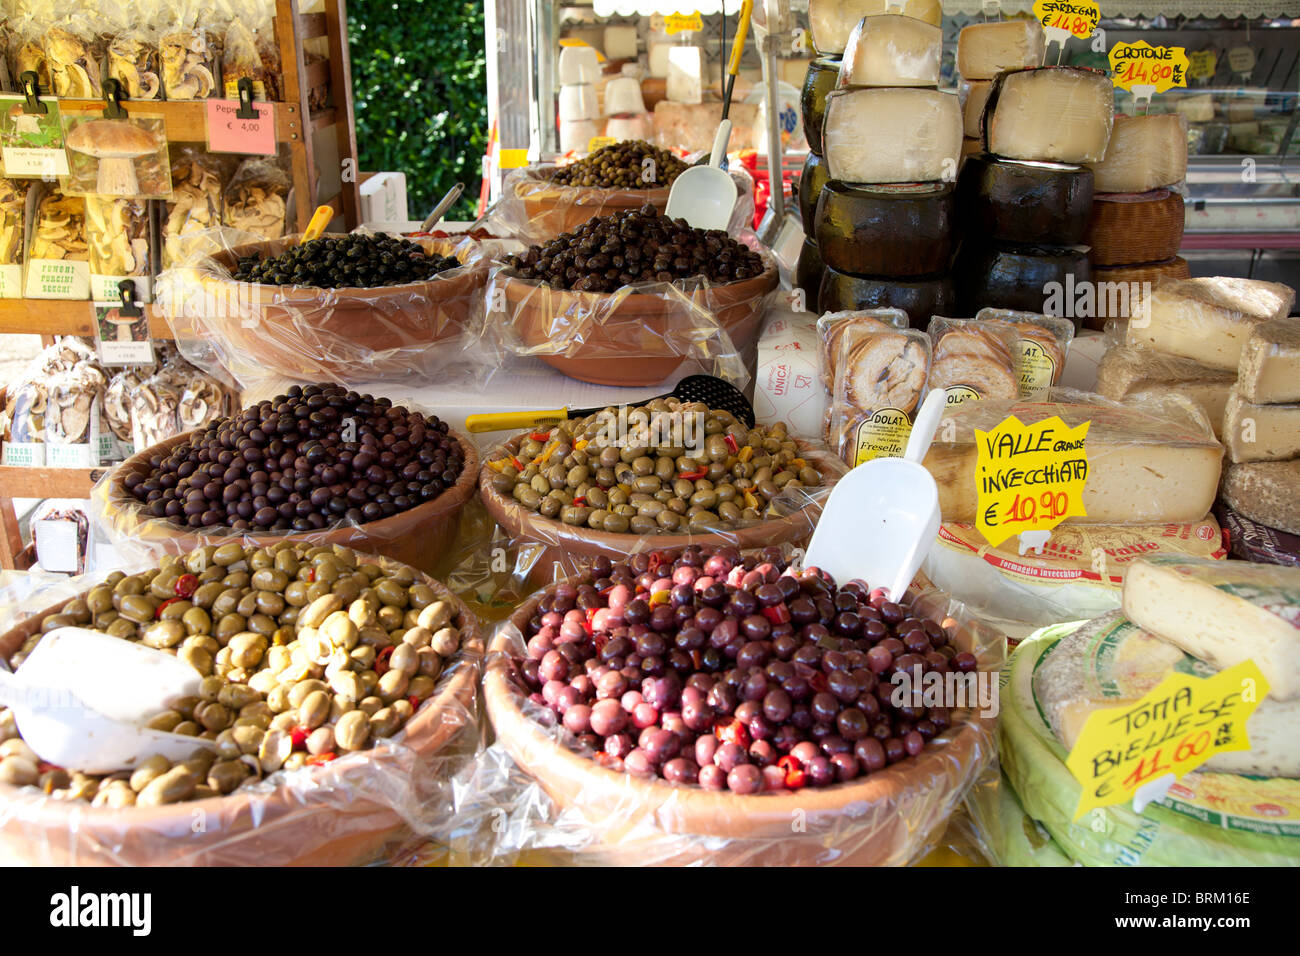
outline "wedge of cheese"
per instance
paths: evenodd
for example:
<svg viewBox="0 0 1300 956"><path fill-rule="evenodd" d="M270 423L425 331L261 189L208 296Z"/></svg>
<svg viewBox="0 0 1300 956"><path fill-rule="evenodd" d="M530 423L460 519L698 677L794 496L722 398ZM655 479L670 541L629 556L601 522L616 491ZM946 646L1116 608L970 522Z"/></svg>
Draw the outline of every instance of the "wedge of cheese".
<svg viewBox="0 0 1300 956"><path fill-rule="evenodd" d="M1225 408L1223 430L1223 440L1233 463L1259 461L1284 461L1300 457L1300 404L1256 404L1245 401L1235 390L1229 397Z"/></svg>
<svg viewBox="0 0 1300 956"><path fill-rule="evenodd" d="M959 94L963 115L963 133L966 138L977 138L981 136L983 110L992 89L992 82L985 80L969 80L963 79L959 87Z"/></svg>
<svg viewBox="0 0 1300 956"><path fill-rule="evenodd" d="M956 176L962 141L962 123L957 94L917 88L840 89L828 95L823 139L829 178L851 184L906 183L952 181Z"/></svg>
<svg viewBox="0 0 1300 956"><path fill-rule="evenodd" d="M1233 510L1264 526L1300 536L1300 459L1282 462L1257 462L1229 465L1225 470L1221 490L1222 498Z"/></svg>
<svg viewBox="0 0 1300 956"><path fill-rule="evenodd" d="M1111 129L1114 105L1111 78L1101 71L1074 67L1042 67L998 74L984 112L984 137L988 152L1003 158L1081 164L1096 163L1104 158Z"/></svg>
<svg viewBox="0 0 1300 956"><path fill-rule="evenodd" d="M1238 369L1239 384L1238 389L1245 400L1260 404L1294 402L1300 402L1300 317L1278 319L1257 325L1252 330L1243 349Z"/></svg>
<svg viewBox="0 0 1300 956"><path fill-rule="evenodd" d="M1236 374L1227 370L1213 368L1192 360L1162 354L1146 349L1117 346L1107 350L1098 366L1097 393L1115 401L1128 402L1136 396L1148 393L1183 395L1203 409L1217 437L1221 437L1225 406L1236 382Z"/></svg>
<svg viewBox="0 0 1300 956"><path fill-rule="evenodd" d="M1084 624L1045 652L1034 671L1034 691L1056 736L1068 750L1074 747L1088 718L1098 710L1133 705L1174 672L1208 679L1218 670L1185 653L1182 649L1137 626L1117 610ZM1259 704L1246 724L1251 749L1217 754L1203 765L1203 770L1270 777L1300 777L1300 700L1282 701L1269 698Z"/></svg>
<svg viewBox="0 0 1300 956"><path fill-rule="evenodd" d="M1095 191L1102 193L1141 193L1175 184L1186 178L1187 162L1187 120L1177 113L1134 116L1116 114L1104 158L1093 166Z"/></svg>
<svg viewBox="0 0 1300 956"><path fill-rule="evenodd" d="M1206 517L1214 501L1222 460L1222 449L1195 408L1185 404L1186 416L1106 404L1019 401L1014 403L985 400L964 403L947 411L923 464L937 480L943 521L975 523L978 497L976 474L977 451L974 430L989 431L1011 414L1027 425L1058 414L1069 428L1091 421L1086 443L1088 474L1083 496L1086 516L1072 517L1068 521L1095 524L1154 524L1199 522Z"/></svg>
<svg viewBox="0 0 1300 956"><path fill-rule="evenodd" d="M1212 367L1237 371L1246 342L1255 327L1262 323L1287 316L1295 300L1295 291L1283 284L1231 277L1205 277L1164 282L1148 295L1140 296L1127 330L1127 344L1145 346L1159 351L1192 359Z"/></svg>
<svg viewBox="0 0 1300 956"><path fill-rule="evenodd" d="M959 73L966 80L993 79L999 72L1041 66L1045 51L1045 31L1036 20L1025 19L975 24L964 27L958 37L957 64Z"/></svg>
<svg viewBox="0 0 1300 956"><path fill-rule="evenodd" d="M1123 592L1123 612L1134 623L1215 667L1226 668L1246 660L1253 660L1270 684L1269 696L1283 701L1300 697L1300 569L1237 561L1222 562L1173 556L1155 556L1137 561L1128 571Z"/></svg>
<svg viewBox="0 0 1300 956"><path fill-rule="evenodd" d="M839 86L844 87L936 87L939 81L942 32L939 27L914 17L889 14L863 18L854 28L847 43L839 76Z"/></svg>
<svg viewBox="0 0 1300 956"><path fill-rule="evenodd" d="M840 55L844 53L850 34L863 18L890 14L890 0L808 0L808 21L814 48L822 55ZM902 9L893 11L939 27L942 16L941 0L902 0Z"/></svg>

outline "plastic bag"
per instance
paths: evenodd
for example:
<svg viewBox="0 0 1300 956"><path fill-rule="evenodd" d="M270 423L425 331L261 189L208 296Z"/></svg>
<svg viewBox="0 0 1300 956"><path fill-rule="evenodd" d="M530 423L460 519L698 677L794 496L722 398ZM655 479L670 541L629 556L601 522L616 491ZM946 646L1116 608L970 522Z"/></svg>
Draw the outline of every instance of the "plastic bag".
<svg viewBox="0 0 1300 956"><path fill-rule="evenodd" d="M232 175L224 191L222 217L223 224L265 239L279 239L286 228L287 196L291 183L289 176L275 159L251 158L243 161Z"/></svg>
<svg viewBox="0 0 1300 956"><path fill-rule="evenodd" d="M83 16L70 16L59 24L49 26L44 35L44 51L50 74L52 92L59 97L99 99L103 96L100 70L103 48L90 25Z"/></svg>
<svg viewBox="0 0 1300 956"><path fill-rule="evenodd" d="M569 865L902 865L918 859L939 842L949 816L967 789L995 761L992 714L977 709L954 716L952 727L925 748L916 760L836 786L742 796L638 777L599 766L549 710L531 702L512 676L512 656L524 654L523 628L536 609L540 594L523 606L496 632L489 652L484 697L495 740L454 781L456 815L432 833L449 848L452 862L504 864L538 851L553 853ZM944 595L930 589L917 595L918 616L945 623L961 645L976 653L988 689L1006 651L1002 635L970 619Z"/></svg>
<svg viewBox="0 0 1300 956"><path fill-rule="evenodd" d="M976 320L1010 325L1016 335L1016 368L1020 384L1020 397L1026 397L1058 384L1064 371L1069 345L1075 334L1074 322L1064 318L1032 313L987 308L978 311Z"/></svg>
<svg viewBox="0 0 1300 956"><path fill-rule="evenodd" d="M412 829L426 830L441 819L450 801L444 782L462 763L478 733L477 688L483 653L483 637L476 620L441 584L416 572L415 578L453 605L460 625L460 648L441 672L432 691L401 730L365 750L343 754L322 766L278 771L227 795L150 807L93 807L83 800L47 795L36 787L0 786L0 854L7 864L44 865L344 865L384 860L409 842ZM12 575L1 590L0 651L7 660L22 654L45 616L104 579L103 573L52 582L45 576ZM386 559L360 555L361 562L393 567ZM146 565L127 566L123 570L143 570Z"/></svg>
<svg viewBox="0 0 1300 956"><path fill-rule="evenodd" d="M47 95L53 92L49 61L44 48L44 24L31 15L27 14L8 22L8 64L15 91L22 91L21 76L25 71L37 73L39 91Z"/></svg>
<svg viewBox="0 0 1300 956"><path fill-rule="evenodd" d="M186 3L176 8L174 21L163 33L159 41L159 51L162 74L162 83L166 98L171 101L203 99L216 94L217 52L207 31L202 24L203 14Z"/></svg>
<svg viewBox="0 0 1300 956"><path fill-rule="evenodd" d="M0 420L4 441L20 443L45 443L49 392L52 380L65 373L84 368L93 369L101 375L96 354L81 340L70 336L60 337L55 344L44 349L33 358L16 381L6 389L6 406Z"/></svg>
<svg viewBox="0 0 1300 956"><path fill-rule="evenodd" d="M123 0L123 2L106 4L102 7L110 40L107 45L106 76L122 83L126 97L133 101L159 100L164 96L159 57L159 31L153 23L160 12L153 2Z"/></svg>
<svg viewBox="0 0 1300 956"><path fill-rule="evenodd" d="M238 82L246 78L252 85L252 95L254 99L267 100L266 74L257 37L252 28L237 14L225 29L222 47L222 80L224 96L229 99L239 99Z"/></svg>
<svg viewBox="0 0 1300 956"><path fill-rule="evenodd" d="M91 274L113 276L151 276L148 206L143 200L87 196L85 200L86 224L85 228Z"/></svg>
<svg viewBox="0 0 1300 956"><path fill-rule="evenodd" d="M930 321L927 330L931 338L933 352L928 379L929 387L947 389L947 405L956 405L968 400L993 399L1014 399L1020 395L1018 368L1018 336L1009 323L992 323L935 316Z"/></svg>
<svg viewBox="0 0 1300 956"><path fill-rule="evenodd" d="M838 358L834 364L835 376L830 413L828 442L848 465L854 466L878 457L901 457L906 448L913 419L925 394L931 356L929 336L914 329L894 329L883 323L867 326L855 320L837 338Z"/></svg>
<svg viewBox="0 0 1300 956"><path fill-rule="evenodd" d="M85 227L85 199L78 196L66 196L53 187L38 203L36 222L32 228L28 259L47 259L71 261L85 261L89 258Z"/></svg>
<svg viewBox="0 0 1300 956"><path fill-rule="evenodd" d="M28 184L25 180L0 179L0 265L21 264L23 260L23 250L26 201Z"/></svg>
<svg viewBox="0 0 1300 956"><path fill-rule="evenodd" d="M170 268L201 254L211 254L222 249L220 241L209 232L222 227L223 182L228 175L228 161L191 146L183 146L173 151L171 171L173 190L172 200L165 203L163 223L164 266Z"/></svg>

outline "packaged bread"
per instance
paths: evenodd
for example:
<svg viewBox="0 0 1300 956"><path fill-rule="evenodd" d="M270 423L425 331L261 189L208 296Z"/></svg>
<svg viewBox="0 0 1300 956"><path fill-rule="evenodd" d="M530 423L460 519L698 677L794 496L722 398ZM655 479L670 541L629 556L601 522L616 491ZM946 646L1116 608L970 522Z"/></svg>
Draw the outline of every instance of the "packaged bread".
<svg viewBox="0 0 1300 956"><path fill-rule="evenodd" d="M918 330L896 329L882 323L880 327L849 327L839 337L834 379L831 423L828 441L846 463L853 466L878 457L897 457L903 455L914 417L925 391L930 361L930 339Z"/></svg>
<svg viewBox="0 0 1300 956"><path fill-rule="evenodd" d="M906 313L898 309L887 308L870 310L827 312L818 318L817 325L819 340L821 344L819 361L822 378L828 391L832 390L835 377L835 364L842 336L851 329L860 330L879 330L908 328L908 318Z"/></svg>
<svg viewBox="0 0 1300 956"><path fill-rule="evenodd" d="M44 52L49 71L52 92L58 97L99 99L103 96L100 66L101 50L82 21L70 21L64 24L49 27L44 37Z"/></svg>
<svg viewBox="0 0 1300 956"><path fill-rule="evenodd" d="M1016 353L1018 349L1015 332L1007 323L985 323L978 320L952 319L936 316L931 318L928 329L933 349L928 382L930 388L944 388L947 392L946 405L953 406L970 400L1017 398L1020 392Z"/></svg>
<svg viewBox="0 0 1300 956"><path fill-rule="evenodd" d="M284 234L287 208L286 203L290 180L286 172L274 160L260 158L244 160L236 170L224 192L223 224L252 233L264 239L278 239Z"/></svg>
<svg viewBox="0 0 1300 956"><path fill-rule="evenodd" d="M1063 374L1069 346L1075 335L1074 323L1069 319L1035 313L989 308L983 308L976 315L976 319L985 322L998 322L1010 325L1016 339L1016 365L1021 397L1029 396L1058 384Z"/></svg>

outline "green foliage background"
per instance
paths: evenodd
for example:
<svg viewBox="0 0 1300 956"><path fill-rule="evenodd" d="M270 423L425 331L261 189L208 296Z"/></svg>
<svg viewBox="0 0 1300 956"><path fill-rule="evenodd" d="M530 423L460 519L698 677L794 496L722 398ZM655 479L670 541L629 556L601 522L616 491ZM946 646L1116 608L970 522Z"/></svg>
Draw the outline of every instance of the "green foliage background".
<svg viewBox="0 0 1300 956"><path fill-rule="evenodd" d="M465 193L447 218L472 220L481 181L481 160L487 145L486 66L482 0L351 0L347 7L360 170L401 171L406 173L409 215L422 220L441 196L458 181L466 183Z"/></svg>

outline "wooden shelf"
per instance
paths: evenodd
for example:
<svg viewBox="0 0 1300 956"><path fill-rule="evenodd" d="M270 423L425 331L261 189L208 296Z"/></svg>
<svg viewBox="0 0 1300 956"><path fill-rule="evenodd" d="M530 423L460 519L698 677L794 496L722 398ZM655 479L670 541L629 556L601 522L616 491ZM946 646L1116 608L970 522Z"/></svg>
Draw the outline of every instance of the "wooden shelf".
<svg viewBox="0 0 1300 956"><path fill-rule="evenodd" d="M86 337L94 337L90 301L84 300L0 299L0 334L76 335ZM151 335L157 339L169 339L173 337L170 327L152 304L144 307L150 319ZM1 476L0 487L4 487Z"/></svg>
<svg viewBox="0 0 1300 956"><path fill-rule="evenodd" d="M129 116L159 116L164 120L168 142L206 143L207 134L206 119L206 107L203 101L182 102L138 101L125 100L122 105ZM275 102L276 138L278 142L291 143L301 140L303 126L299 104ZM100 115L106 105L102 100L60 98L58 102L62 112L71 116ZM320 61L325 67L328 76L328 61Z"/></svg>

